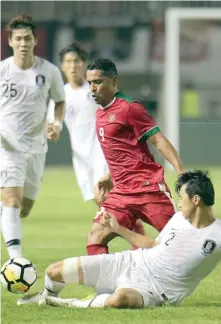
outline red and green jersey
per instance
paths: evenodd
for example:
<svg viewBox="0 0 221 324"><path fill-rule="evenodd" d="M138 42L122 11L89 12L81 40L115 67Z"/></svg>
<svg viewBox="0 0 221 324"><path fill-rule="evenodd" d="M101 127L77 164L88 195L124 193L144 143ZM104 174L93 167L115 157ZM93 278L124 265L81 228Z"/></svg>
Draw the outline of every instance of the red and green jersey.
<svg viewBox="0 0 221 324"><path fill-rule="evenodd" d="M124 193L136 193L148 191L159 191L159 183L164 183L164 171L162 166L155 162L154 158L150 151L146 141L152 136L161 131L153 119L139 102L134 101L124 93L118 92L111 103L104 108L98 107L96 114L96 131L110 171L114 184L114 191Z"/></svg>

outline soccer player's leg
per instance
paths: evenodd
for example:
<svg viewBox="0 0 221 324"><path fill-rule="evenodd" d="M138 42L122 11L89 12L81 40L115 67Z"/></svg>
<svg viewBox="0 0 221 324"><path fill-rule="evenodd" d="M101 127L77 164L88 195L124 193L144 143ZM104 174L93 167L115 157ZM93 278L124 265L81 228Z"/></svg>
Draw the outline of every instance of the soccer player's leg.
<svg viewBox="0 0 221 324"><path fill-rule="evenodd" d="M63 307L76 308L113 308L124 309L131 308L129 309L136 308L134 309L142 308L144 304L143 300L143 296L135 289L126 288L124 289L120 289L112 294L104 293L97 295L91 299L85 300L81 300L76 298L72 299L67 299L52 297L47 297L39 304L45 304L53 306Z"/></svg>
<svg viewBox="0 0 221 324"><path fill-rule="evenodd" d="M0 179L1 195L2 204L1 213L1 222L2 232L4 239L8 252L10 258L22 257L21 240L22 233L22 229L20 217L21 207L23 196L23 188L25 179L26 163L25 157L20 152L12 151L8 151L1 148L0 155L0 171L1 175Z"/></svg>
<svg viewBox="0 0 221 324"><path fill-rule="evenodd" d="M22 217L26 217L29 215L32 208L39 192L42 179L44 171L45 163L45 153L41 154L34 154L29 156L27 166L26 177L24 185L24 189L21 212L20 216Z"/></svg>
<svg viewBox="0 0 221 324"><path fill-rule="evenodd" d="M94 198L93 185L93 169L88 165L88 161L84 161L84 159L79 159L81 158L77 155L73 155L72 157L73 169L79 187L82 195L83 200L86 201L93 200Z"/></svg>
<svg viewBox="0 0 221 324"><path fill-rule="evenodd" d="M91 229L88 234L87 243L87 253L88 255L107 254L109 253L108 247L108 243L117 236L116 234L111 232L108 228L104 228L104 226L99 223L100 220L103 215L103 211L102 214L99 214L99 217L96 221L95 219L92 225Z"/></svg>
<svg viewBox="0 0 221 324"><path fill-rule="evenodd" d="M171 197L169 192L165 192L159 191L161 192L154 192L148 193L147 198L147 202L141 205L140 205L133 209L137 216L139 217L145 222L151 225L152 226L159 232L163 229L168 222L175 213L175 206L172 198Z"/></svg>
<svg viewBox="0 0 221 324"><path fill-rule="evenodd" d="M85 163L81 161L82 162L78 161L75 157L75 161L73 158L73 165L76 178L79 187L84 201L88 201L93 200L97 206L98 205L104 200L104 199L103 195L99 192L95 190L94 186L94 182L95 170L91 168Z"/></svg>
<svg viewBox="0 0 221 324"><path fill-rule="evenodd" d="M103 212L105 211L109 212L114 215L117 219L119 224L127 228L132 230L133 226L134 228L135 219L133 215L127 208L127 207L121 199L109 194L107 198L101 205L100 209L94 218L92 228L88 234L87 251L88 255L94 255L99 254L108 253L108 244L111 240L117 236L117 235L107 228L100 224L100 221L103 216Z"/></svg>
<svg viewBox="0 0 221 324"><path fill-rule="evenodd" d="M93 287L95 288L97 294L92 298L85 300L80 300L75 298L71 300L69 299L56 298L50 296L46 297L46 304L55 306L78 307L83 308L94 307L133 308L141 308L143 305L143 300L147 300L143 297L143 293L139 291L139 287L134 289L133 285L127 276L130 272L131 264L131 252L127 251L126 252L118 253L111 255L86 256L64 260L65 264L62 265L63 270L61 269L61 263L57 265L60 269L60 271L58 271L55 266L54 271L57 272L57 277L50 275L53 279L68 283L74 282ZM122 290L120 286L124 286L125 285ZM64 271L62 276L61 271Z"/></svg>
<svg viewBox="0 0 221 324"><path fill-rule="evenodd" d="M105 254L103 255L80 257L78 261L78 271L79 275L77 279L78 281L87 286L95 287L96 296L88 300L73 299L72 301L51 297L46 297L46 304L57 306L78 307L84 308L93 307L130 308L138 308L155 306L155 303L153 295L150 290L150 285L146 277L141 278L141 281L137 280L137 273L134 268L134 264L131 260L134 252L130 251L126 251L110 255ZM72 271L76 267L72 265L74 259L67 259L66 263L67 269L66 276L63 275L63 281L68 282L75 282Z"/></svg>
<svg viewBox="0 0 221 324"><path fill-rule="evenodd" d="M142 296L137 290L129 288L123 288L116 291L107 299L105 303L105 307L118 308L142 308L143 306L143 298Z"/></svg>
<svg viewBox="0 0 221 324"><path fill-rule="evenodd" d="M43 293L37 293L30 295L28 295L18 300L17 304L19 305L37 303L45 303L57 306L66 306L72 301L72 307L89 307L92 303L98 307L103 307L106 299L110 296L110 292L114 292L115 278L113 276L114 284L111 280L112 269L114 273L115 255L98 255L96 256L89 256L75 257L63 260L49 266L45 274L45 287ZM92 287L96 287L99 282L104 285L104 289L109 285L110 288L108 293L108 287L106 294L101 294L99 298L94 297L89 300L79 300L75 298L66 300L59 298L55 299L62 290L66 284L74 283ZM100 271L103 266L108 270L105 273L106 275L108 271L107 279L100 278ZM117 266L115 271L118 271Z"/></svg>
<svg viewBox="0 0 221 324"><path fill-rule="evenodd" d="M35 200L25 197L23 197L22 202L20 217L24 218L28 216L29 216L31 210L34 204ZM26 191L26 196L28 190L26 185L24 185L24 191Z"/></svg>
<svg viewBox="0 0 221 324"><path fill-rule="evenodd" d="M118 282L121 282L120 278L124 275L125 271L131 267L131 263L125 263L125 259L127 256L127 252L113 255L84 256L71 258L50 265L46 271L45 278L45 288L43 293L38 293L26 296L18 300L17 304L19 305L36 303L65 307L77 307L81 308L96 307L133 308L140 308L143 304L142 296L137 289L119 289L115 291ZM92 298L85 300L80 300L76 298L68 299L64 299L57 296L66 285L71 283L80 284L86 286L94 287L97 294Z"/></svg>

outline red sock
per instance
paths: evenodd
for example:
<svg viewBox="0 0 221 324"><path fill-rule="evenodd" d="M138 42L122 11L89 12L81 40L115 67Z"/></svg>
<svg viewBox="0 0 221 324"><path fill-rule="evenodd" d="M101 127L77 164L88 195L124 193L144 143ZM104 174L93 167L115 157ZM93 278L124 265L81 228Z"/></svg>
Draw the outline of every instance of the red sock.
<svg viewBox="0 0 221 324"><path fill-rule="evenodd" d="M141 221L139 220L141 219L137 219L134 226L133 231L133 232L143 235L145 235L145 232L144 227ZM132 244L132 249L135 250L137 249L137 247L133 245Z"/></svg>
<svg viewBox="0 0 221 324"><path fill-rule="evenodd" d="M109 253L108 248L107 246L100 244L91 244L87 246L87 254L90 255L106 254L108 254Z"/></svg>

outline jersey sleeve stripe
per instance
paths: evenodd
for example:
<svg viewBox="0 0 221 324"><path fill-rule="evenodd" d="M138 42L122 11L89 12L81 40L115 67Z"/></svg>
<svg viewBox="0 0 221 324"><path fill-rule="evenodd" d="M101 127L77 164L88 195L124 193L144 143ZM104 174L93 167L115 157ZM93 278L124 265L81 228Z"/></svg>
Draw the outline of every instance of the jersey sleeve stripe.
<svg viewBox="0 0 221 324"><path fill-rule="evenodd" d="M146 140L150 138L150 137L159 132L160 132L160 128L157 126L155 126L149 130L143 134L143 135L139 137L138 141Z"/></svg>

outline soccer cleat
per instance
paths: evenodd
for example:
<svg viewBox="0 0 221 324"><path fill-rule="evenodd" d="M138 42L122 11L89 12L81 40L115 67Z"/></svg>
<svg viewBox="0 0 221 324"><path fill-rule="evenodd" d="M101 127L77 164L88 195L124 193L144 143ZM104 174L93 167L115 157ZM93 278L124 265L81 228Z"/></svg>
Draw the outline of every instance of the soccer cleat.
<svg viewBox="0 0 221 324"><path fill-rule="evenodd" d="M70 304L75 300L77 300L74 298L70 299L66 299L58 297L53 297L49 296L51 297L41 298L39 301L39 305L47 305L61 307L71 307Z"/></svg>
<svg viewBox="0 0 221 324"><path fill-rule="evenodd" d="M27 295L27 296L21 298L17 301L17 305L34 304L38 304L40 301L41 300L45 299L45 297L43 297L43 295L39 292L36 293Z"/></svg>

